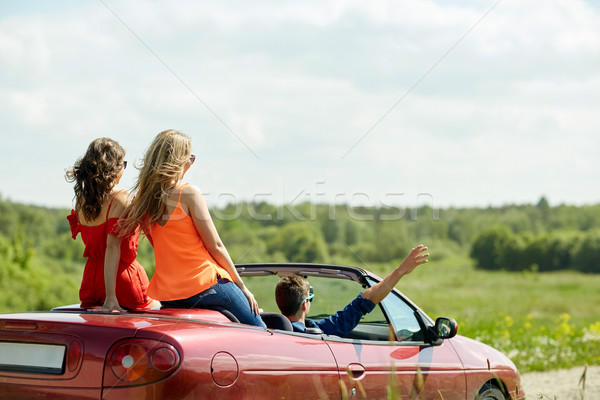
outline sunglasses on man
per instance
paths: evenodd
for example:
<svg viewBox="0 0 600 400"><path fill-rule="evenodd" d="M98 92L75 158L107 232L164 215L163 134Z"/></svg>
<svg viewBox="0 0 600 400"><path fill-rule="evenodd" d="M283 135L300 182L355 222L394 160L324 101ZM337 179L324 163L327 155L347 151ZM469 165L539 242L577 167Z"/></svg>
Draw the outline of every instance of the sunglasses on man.
<svg viewBox="0 0 600 400"><path fill-rule="evenodd" d="M314 298L314 290L312 286L310 286L309 292L309 296L306 297L301 303L301 305L305 303L306 302L312 302Z"/></svg>

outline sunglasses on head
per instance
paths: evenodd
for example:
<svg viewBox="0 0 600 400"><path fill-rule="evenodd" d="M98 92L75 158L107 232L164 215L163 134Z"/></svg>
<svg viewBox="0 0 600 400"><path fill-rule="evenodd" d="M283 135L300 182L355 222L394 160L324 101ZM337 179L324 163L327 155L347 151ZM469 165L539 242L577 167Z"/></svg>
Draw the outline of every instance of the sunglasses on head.
<svg viewBox="0 0 600 400"><path fill-rule="evenodd" d="M190 154L190 160L189 158L190 164L191 165L195 162L196 156L192 154L191 156Z"/></svg>
<svg viewBox="0 0 600 400"><path fill-rule="evenodd" d="M123 163L123 169L126 169L127 165L127 161L124 160Z"/></svg>

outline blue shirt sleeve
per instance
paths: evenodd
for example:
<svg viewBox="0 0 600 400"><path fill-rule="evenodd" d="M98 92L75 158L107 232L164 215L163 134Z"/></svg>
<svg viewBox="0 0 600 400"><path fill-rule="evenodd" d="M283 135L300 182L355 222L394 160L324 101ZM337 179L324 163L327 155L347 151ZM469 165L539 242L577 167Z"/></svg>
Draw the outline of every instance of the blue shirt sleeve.
<svg viewBox="0 0 600 400"><path fill-rule="evenodd" d="M343 337L350 333L358 324L363 316L371 311L375 308L375 304L369 300L364 298L361 293L354 299L342 310L331 316L314 322L314 325L321 329L325 334Z"/></svg>

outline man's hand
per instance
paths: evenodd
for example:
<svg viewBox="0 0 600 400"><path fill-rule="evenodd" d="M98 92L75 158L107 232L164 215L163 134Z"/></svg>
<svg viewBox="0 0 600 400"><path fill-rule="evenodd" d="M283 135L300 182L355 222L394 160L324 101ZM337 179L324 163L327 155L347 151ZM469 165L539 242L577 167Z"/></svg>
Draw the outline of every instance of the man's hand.
<svg viewBox="0 0 600 400"><path fill-rule="evenodd" d="M417 266L428 262L429 253L425 252L429 249L421 244L411 250L409 254L396 269L380 282L363 292L362 296L376 304L380 302L388 295L403 276L413 271Z"/></svg>
<svg viewBox="0 0 600 400"><path fill-rule="evenodd" d="M419 245L411 250L409 254L396 269L403 276L413 271L417 266L428 262L429 253L424 253L429 249L423 245Z"/></svg>

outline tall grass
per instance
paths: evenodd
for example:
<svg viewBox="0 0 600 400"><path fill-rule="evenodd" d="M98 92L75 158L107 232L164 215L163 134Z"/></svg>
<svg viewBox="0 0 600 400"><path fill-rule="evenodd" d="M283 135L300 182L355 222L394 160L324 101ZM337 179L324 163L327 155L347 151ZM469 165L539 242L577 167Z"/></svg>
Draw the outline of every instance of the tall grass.
<svg viewBox="0 0 600 400"><path fill-rule="evenodd" d="M565 313L558 316L547 324L536 321L529 315L516 320L508 315L499 315L497 322L487 326L478 326L476 330L465 329L463 333L485 343L489 344L509 356L521 372L534 371L543 371L583 365L591 365L600 364L600 321L587 326L577 326L572 323L570 314Z"/></svg>

